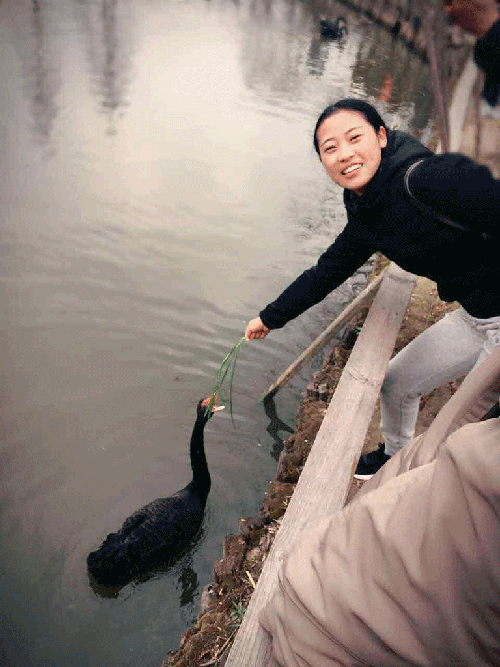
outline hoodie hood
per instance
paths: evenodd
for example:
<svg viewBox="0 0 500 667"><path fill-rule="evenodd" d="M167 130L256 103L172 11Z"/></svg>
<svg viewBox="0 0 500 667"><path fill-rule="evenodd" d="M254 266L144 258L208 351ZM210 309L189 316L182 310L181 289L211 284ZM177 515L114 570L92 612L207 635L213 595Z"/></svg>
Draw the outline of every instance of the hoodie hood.
<svg viewBox="0 0 500 667"><path fill-rule="evenodd" d="M382 151L382 157L380 165L375 175L367 186L362 196L357 195L354 191L344 189L344 202L348 213L354 213L376 206L386 193L388 185L398 171L408 166L416 160L429 156L433 153L419 141L407 133L397 130L387 130L387 145Z"/></svg>

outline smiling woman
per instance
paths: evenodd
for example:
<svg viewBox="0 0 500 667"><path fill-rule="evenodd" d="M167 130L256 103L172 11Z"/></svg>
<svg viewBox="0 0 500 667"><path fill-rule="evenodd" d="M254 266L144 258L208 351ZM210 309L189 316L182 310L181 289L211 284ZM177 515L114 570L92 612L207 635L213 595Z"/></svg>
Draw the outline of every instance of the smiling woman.
<svg viewBox="0 0 500 667"><path fill-rule="evenodd" d="M360 196L376 173L381 162L382 151L387 145L387 134L385 124L378 114L369 120L362 110L358 111L351 108L343 108L338 104L327 108L318 120L314 136L315 148L328 175L338 185L353 191ZM359 109L364 109L362 102Z"/></svg>
<svg viewBox="0 0 500 667"><path fill-rule="evenodd" d="M246 339L262 339L273 329L279 328L321 300L350 276L377 250L406 270L436 281L440 298L449 302L458 301L463 307L451 313L415 339L390 362L381 393L383 442L376 451L361 457L355 476L361 479L368 479L394 454L413 437L421 397L441 385L465 375L500 342L500 296L496 288L500 275L498 259L489 235L498 237L497 219L500 212L500 181L494 179L488 168L458 154L435 155L417 140L404 132L388 129L376 109L362 100L344 99L326 108L318 119L314 132L314 146L329 177L344 189L344 202L348 217L347 225L331 246L321 255L316 265L307 270L247 324Z"/></svg>

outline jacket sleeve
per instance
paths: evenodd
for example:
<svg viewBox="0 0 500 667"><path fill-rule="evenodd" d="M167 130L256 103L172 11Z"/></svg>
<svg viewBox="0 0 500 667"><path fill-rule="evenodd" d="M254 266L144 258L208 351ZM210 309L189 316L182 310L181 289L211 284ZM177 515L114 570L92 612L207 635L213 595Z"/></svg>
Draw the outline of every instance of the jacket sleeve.
<svg viewBox="0 0 500 667"><path fill-rule="evenodd" d="M432 155L425 159L413 169L408 178L408 184L412 194L425 205L431 208L437 213L474 231L498 237L500 225L500 181L494 177L488 167L477 163L462 154L454 153Z"/></svg>
<svg viewBox="0 0 500 667"><path fill-rule="evenodd" d="M474 50L474 60L477 66L481 68L487 76L492 78L495 82L500 82L500 19L493 25L485 36L477 41Z"/></svg>
<svg viewBox="0 0 500 667"><path fill-rule="evenodd" d="M349 222L333 243L320 257L317 264L305 271L287 287L277 299L265 307L259 314L264 324L270 329L281 328L288 322L301 314L309 308L322 300L331 292L355 272L376 250L361 228Z"/></svg>
<svg viewBox="0 0 500 667"><path fill-rule="evenodd" d="M279 663L287 666L342 667L411 667L427 665L470 665L488 667L500 664L500 639L498 631L500 584L500 482L497 474L499 463L500 419L491 419L461 427L443 441L439 435L429 442L435 453L434 461L389 478L339 511L308 525L292 546L279 570L275 591L259 617L260 623L271 636L273 655Z"/></svg>

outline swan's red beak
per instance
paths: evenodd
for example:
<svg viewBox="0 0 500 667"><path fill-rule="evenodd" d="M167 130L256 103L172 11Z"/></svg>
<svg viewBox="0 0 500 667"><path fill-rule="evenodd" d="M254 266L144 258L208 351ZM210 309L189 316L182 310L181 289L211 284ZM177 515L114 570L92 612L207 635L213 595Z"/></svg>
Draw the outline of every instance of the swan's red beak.
<svg viewBox="0 0 500 667"><path fill-rule="evenodd" d="M214 403L214 404L212 408L212 412L214 413L225 409L225 406L217 406L216 404L217 400L217 396ZM203 408L208 408L209 405L212 397L210 396L209 396L203 400L201 404Z"/></svg>

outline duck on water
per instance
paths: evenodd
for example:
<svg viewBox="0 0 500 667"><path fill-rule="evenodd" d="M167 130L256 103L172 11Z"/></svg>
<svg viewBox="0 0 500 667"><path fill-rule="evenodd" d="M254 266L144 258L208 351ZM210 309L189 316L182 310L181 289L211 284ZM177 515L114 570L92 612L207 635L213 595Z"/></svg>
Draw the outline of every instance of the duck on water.
<svg viewBox="0 0 500 667"><path fill-rule="evenodd" d="M329 20L325 19L320 19L320 32L323 37L338 39L348 34L348 21L344 17L340 16L334 21Z"/></svg>
<svg viewBox="0 0 500 667"><path fill-rule="evenodd" d="M196 412L196 418L190 441L190 457L193 476L189 484L172 496L159 498L149 503L127 518L120 529L114 533L110 533L99 548L88 555L87 560L88 571L92 583L108 587L123 586L142 574L151 570L156 564L164 562L172 563L184 550L199 531L203 521L205 506L210 489L211 481L204 448L204 429L207 422L215 412L222 410L223 406L214 406L207 412L211 397L198 401Z"/></svg>

